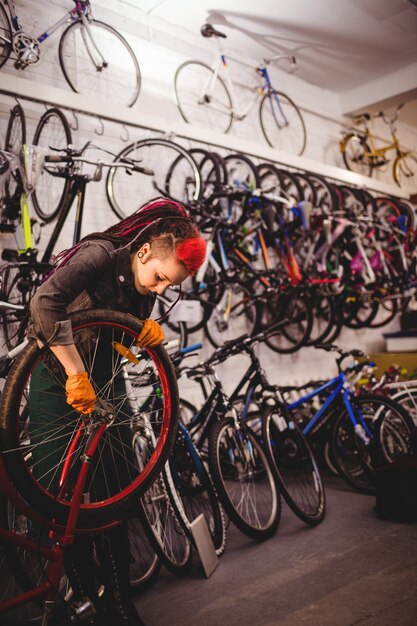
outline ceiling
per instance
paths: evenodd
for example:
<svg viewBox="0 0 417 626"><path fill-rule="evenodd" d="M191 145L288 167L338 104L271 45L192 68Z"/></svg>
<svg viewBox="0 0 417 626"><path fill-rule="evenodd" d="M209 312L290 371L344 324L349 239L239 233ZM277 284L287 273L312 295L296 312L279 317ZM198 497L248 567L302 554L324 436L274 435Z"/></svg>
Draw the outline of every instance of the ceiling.
<svg viewBox="0 0 417 626"><path fill-rule="evenodd" d="M311 83L340 94L343 113L392 107L401 102L407 102L401 112L401 120L417 127L417 0L221 0L141 0L141 9L157 17L196 33L206 20L228 35L227 48L248 57L261 58L280 53L295 54L299 65L298 76Z"/></svg>

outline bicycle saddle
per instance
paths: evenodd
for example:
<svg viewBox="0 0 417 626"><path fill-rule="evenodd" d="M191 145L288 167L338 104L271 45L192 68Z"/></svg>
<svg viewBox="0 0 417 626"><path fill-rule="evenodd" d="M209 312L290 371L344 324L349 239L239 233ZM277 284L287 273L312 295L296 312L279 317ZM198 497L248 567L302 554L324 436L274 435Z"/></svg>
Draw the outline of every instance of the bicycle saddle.
<svg viewBox="0 0 417 626"><path fill-rule="evenodd" d="M205 37L211 37L213 36L225 38L228 36L216 30L211 24L207 23L202 26L201 30L201 34Z"/></svg>

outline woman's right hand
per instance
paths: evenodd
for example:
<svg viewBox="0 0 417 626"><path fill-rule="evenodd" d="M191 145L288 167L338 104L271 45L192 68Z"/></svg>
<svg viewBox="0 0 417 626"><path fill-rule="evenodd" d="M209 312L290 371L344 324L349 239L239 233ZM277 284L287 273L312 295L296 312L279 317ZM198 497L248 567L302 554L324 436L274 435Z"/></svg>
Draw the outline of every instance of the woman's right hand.
<svg viewBox="0 0 417 626"><path fill-rule="evenodd" d="M78 412L84 414L91 414L95 409L96 395L88 377L88 373L85 371L81 373L69 374L66 383L67 403L73 407Z"/></svg>

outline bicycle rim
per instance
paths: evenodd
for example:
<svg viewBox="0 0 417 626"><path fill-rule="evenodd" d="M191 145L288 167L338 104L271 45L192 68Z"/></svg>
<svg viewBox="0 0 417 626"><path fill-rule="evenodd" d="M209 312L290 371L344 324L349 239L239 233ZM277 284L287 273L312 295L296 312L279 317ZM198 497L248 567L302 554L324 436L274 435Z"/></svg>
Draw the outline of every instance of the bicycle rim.
<svg viewBox="0 0 417 626"><path fill-rule="evenodd" d="M59 57L61 68L68 83L73 91L116 105L133 106L138 97L141 84L141 78L139 66L133 50L122 36L110 26L97 20L88 20L88 26L91 36L87 33L83 24L79 21L69 26L62 35L59 45Z"/></svg>
<svg viewBox="0 0 417 626"><path fill-rule="evenodd" d="M218 347L225 342L243 334L252 335L259 323L259 310L257 304L253 299L251 293L241 285L237 284L233 284L226 287L223 292L217 303L213 306L212 311L205 323L204 330L206 335L210 342L214 347Z"/></svg>
<svg viewBox="0 0 417 626"><path fill-rule="evenodd" d="M161 563L150 543L143 528L142 524L139 517L129 517L127 522L130 551L129 567L130 589L135 595L148 589L157 578L161 567Z"/></svg>
<svg viewBox="0 0 417 626"><path fill-rule="evenodd" d="M210 94L206 91L214 73L211 68L200 62L188 61L178 67L174 79L175 96L178 108L183 118L186 122L210 128L217 132L227 133L232 125L233 117L233 108L231 98L227 88L223 80L217 76Z"/></svg>
<svg viewBox="0 0 417 626"><path fill-rule="evenodd" d="M166 489L162 473L154 482L141 499L143 513L142 518L145 531L151 544L166 567L173 573L177 575L182 575L190 568L192 557L192 544L184 532L178 520L169 495Z"/></svg>
<svg viewBox="0 0 417 626"><path fill-rule="evenodd" d="M52 164L48 164L43 167L32 196L33 205L36 212L41 219L46 222L52 221L60 211L66 200L70 185L70 180L53 175L61 169L62 165L56 167ZM38 146L47 150L52 149L65 150L72 142L72 136L69 124L64 114L58 108L52 108L45 112L42 116L36 129L33 141L34 145Z"/></svg>
<svg viewBox="0 0 417 626"><path fill-rule="evenodd" d="M129 362L129 374L122 356L127 348L130 357L137 353L136 342L142 324L132 316L108 311L96 310L72 316L74 340L96 393L98 407L107 412L110 420L97 448L85 486L85 496L79 512L79 525L90 527L124 515L138 494L145 490L159 472L169 453L175 433L175 418L178 408L178 393L174 373L168 355L161 347L138 353L136 366ZM83 447L90 436L90 428L100 414L96 411L87 422L66 403L65 394L66 377L61 365L46 348L39 348L36 341L31 341L14 364L6 382L2 398L2 407L5 427L2 431L2 447L5 466L17 490L28 504L59 523L66 522L74 485L78 475ZM133 444L140 437L142 444L141 455ZM132 369L135 380L132 386Z"/></svg>
<svg viewBox="0 0 417 626"><path fill-rule="evenodd" d="M125 169L118 167L110 168L107 176L106 187L107 195L111 208L121 220L132 214L141 205L152 199L158 194L186 204L196 200L200 197L201 187L201 179L198 167L194 160L182 146L168 140L155 138L142 140L128 146L114 160L119 161L123 159L132 159L148 170L149 174L135 172L127 176Z"/></svg>
<svg viewBox="0 0 417 626"><path fill-rule="evenodd" d="M11 110L6 131L5 142L5 150L14 154L20 157L22 147L26 142L26 120L24 112L20 104L16 104ZM16 187L17 185L12 176L6 181L5 190L7 198L12 198L16 191Z"/></svg>
<svg viewBox="0 0 417 626"><path fill-rule="evenodd" d="M316 525L323 520L325 512L325 495L320 473L312 452L304 436L296 424L291 420L286 420L278 409L268 409L262 418L263 441L276 470L282 495L293 512L304 522L311 525Z"/></svg>
<svg viewBox="0 0 417 626"><path fill-rule="evenodd" d="M239 530L251 538L262 540L270 537L275 533L279 523L281 513L280 498L276 488L275 477L264 451L254 435L236 425L232 417L217 422L211 430L209 436L209 463L212 476L222 503L229 517Z"/></svg>
<svg viewBox="0 0 417 626"><path fill-rule="evenodd" d="M293 101L287 96L280 92L273 91L270 93L265 94L261 101L259 111L261 127L266 140L269 145L275 148L298 155L301 155L304 151L306 143L306 132L303 119L299 110Z"/></svg>
<svg viewBox="0 0 417 626"><path fill-rule="evenodd" d="M9 19L3 5L0 5L0 68L5 64L10 55L12 48L12 36Z"/></svg>
<svg viewBox="0 0 417 626"><path fill-rule="evenodd" d="M226 541L226 532L224 516L212 480L203 463L198 452L191 442L186 440L180 430L169 461L170 472L164 476L167 490L170 494L172 504L182 528L192 542L195 542L191 530L191 523L201 514L203 515L213 542L218 557L223 553Z"/></svg>

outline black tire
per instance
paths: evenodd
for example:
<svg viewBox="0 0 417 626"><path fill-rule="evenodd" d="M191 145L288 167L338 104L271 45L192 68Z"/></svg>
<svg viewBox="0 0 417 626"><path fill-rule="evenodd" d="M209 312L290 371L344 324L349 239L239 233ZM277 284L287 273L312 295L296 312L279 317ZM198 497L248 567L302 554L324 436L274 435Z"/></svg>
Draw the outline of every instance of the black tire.
<svg viewBox="0 0 417 626"><path fill-rule="evenodd" d="M403 191L409 191L411 194L415 192L417 176L417 156L409 151L398 156L395 161L393 167L393 174L395 182L401 187Z"/></svg>
<svg viewBox="0 0 417 626"><path fill-rule="evenodd" d="M213 193L221 189L227 179L227 169L224 159L214 152L199 148L193 148L188 151L189 153L196 162L200 170L202 189L202 196L205 198L210 198Z"/></svg>
<svg viewBox="0 0 417 626"><path fill-rule="evenodd" d="M141 85L141 76L138 62L132 49L125 39L112 27L98 20L88 19L88 25L94 40L94 46L91 45L91 39L85 35L85 29L81 21L74 22L63 32L59 44L59 62L65 78L73 91L116 105L132 107L138 99ZM117 60L115 64L111 63L112 56ZM95 63L101 64L99 71ZM97 46L101 54L97 56Z"/></svg>
<svg viewBox="0 0 417 626"><path fill-rule="evenodd" d="M359 425L359 432L356 432L345 408L340 412L335 421L330 434L331 454L337 470L346 483L361 493L373 494L375 492L373 471L375 466L380 464L390 457L389 447L393 441L392 437L393 427L397 425L411 429L413 425L413 421L397 403L381 395L364 394L350 399L356 420ZM369 432L364 431L359 415L363 419ZM388 434L384 444L384 433ZM385 419L386 431L382 424ZM399 440L404 441L402 435Z"/></svg>
<svg viewBox="0 0 417 626"><path fill-rule="evenodd" d="M372 176L373 169L371 162L365 159L365 154L372 152L371 148L363 137L354 132L348 132L341 142L341 151L346 168L350 170L366 176Z"/></svg>
<svg viewBox="0 0 417 626"><path fill-rule="evenodd" d="M280 293L277 291L269 296L263 308L262 315L262 328L267 329L281 320L288 319L288 325L275 335L270 336L266 338L265 342L271 350L281 354L289 354L298 351L309 339L313 323L313 318L311 306L309 298L298 293Z"/></svg>
<svg viewBox="0 0 417 626"><path fill-rule="evenodd" d="M404 382L403 386L399 387L397 391L392 390L393 394L391 398L403 408L413 421L415 426L417 427L417 387ZM182 400L179 401L182 403Z"/></svg>
<svg viewBox="0 0 417 626"><path fill-rule="evenodd" d="M26 120L23 108L20 104L16 104L11 110L6 131L5 140L5 150L21 158L21 151L22 147L26 142ZM5 194L7 199L12 199L16 193L18 184L16 183L12 173L12 176L7 179L5 186ZM17 202L19 202L21 198L16 198ZM21 192L24 190L18 190Z"/></svg>
<svg viewBox="0 0 417 626"><path fill-rule="evenodd" d="M230 130L233 120L233 109L231 97L223 79L217 75L212 95L202 95L205 87L214 73L210 67L203 63L196 61L186 61L177 68L174 78L174 87L176 102L181 115L187 123L200 125L218 132L226 133Z"/></svg>
<svg viewBox="0 0 417 626"><path fill-rule="evenodd" d="M123 347L135 351L136 339L143 324L131 315L105 310L91 310L71 316L74 339L96 392L98 406L112 415L112 421L104 432L93 460L94 471L89 472L85 488L90 498L81 504L77 524L81 527L99 527L102 523L128 515L132 506L158 475L170 452L175 436L178 407L178 391L173 367L165 350L160 346L144 351L137 365L135 388L139 396L132 395L122 374L121 366ZM40 348L35 340L30 340L23 352L15 361L6 381L1 400L1 447L5 467L15 488L28 505L34 508L48 520L55 519L57 523L66 523L73 487L79 468L79 457L89 435L81 417L67 405L65 398L66 375L61 365L47 348ZM62 474L70 443L78 432L80 436L79 445L73 449L71 468L62 487L57 480ZM146 462L140 467L133 435L141 431L148 444ZM40 441L44 447L49 440L55 443L48 453L39 447ZM153 391L156 383L160 388L157 405ZM149 375L149 361L156 366L153 377ZM100 419L100 413L95 412L90 419ZM113 461L117 450L119 463ZM42 416L48 417L48 421L42 424ZM49 409L41 403L47 400ZM37 392L45 388L48 393ZM37 417L31 420L31 413Z"/></svg>
<svg viewBox="0 0 417 626"><path fill-rule="evenodd" d="M278 406L274 408L269 407L264 411L262 422L262 439L269 458L271 459L277 474L280 492L291 509L302 521L313 526L318 524L323 520L325 513L325 495L324 488L320 473L312 451L305 437L300 429L291 418L285 418L282 410Z"/></svg>
<svg viewBox="0 0 417 626"><path fill-rule="evenodd" d="M297 155L302 155L305 149L306 143L306 131L303 118L296 104L285 94L281 92L273 91L264 95L260 103L259 110L259 114L262 131L268 144L273 147Z"/></svg>
<svg viewBox="0 0 417 626"><path fill-rule="evenodd" d="M206 319L204 327L204 331L211 344L216 348L223 344L223 343L243 334L247 334L251 336L259 326L261 317L261 310L258 303L254 298L250 290L239 283L235 283L225 286L220 295L218 301L212 304L211 311Z"/></svg>
<svg viewBox="0 0 417 626"><path fill-rule="evenodd" d="M129 567L130 577L130 589L133 594L138 594L148 590L158 577L161 567L161 562L150 543L139 518L135 516L129 518L127 522L130 551Z"/></svg>
<svg viewBox="0 0 417 626"><path fill-rule="evenodd" d="M180 576L186 573L191 565L192 559L192 544L180 524L172 504L170 495L166 488L162 472L142 497L140 508L143 527L153 548L166 568L176 575ZM169 466L165 469L169 473Z"/></svg>
<svg viewBox="0 0 417 626"><path fill-rule="evenodd" d="M224 159L227 170L227 181L229 185L236 189L246 191L251 191L260 188L260 178L258 170L253 161L248 157L242 154L229 154Z"/></svg>
<svg viewBox="0 0 417 626"><path fill-rule="evenodd" d="M407 405L401 402L401 397L390 398L379 410L374 427L375 435L382 462L391 463L401 456L413 453L411 442L411 433L416 427L413 419L410 414L406 409ZM410 406L410 398L408 395L408 405Z"/></svg>
<svg viewBox="0 0 417 626"><path fill-rule="evenodd" d="M393 298L394 299L386 299L382 298L377 300L378 304L377 315L366 325L370 328L381 328L387 325L394 319L398 312L398 300Z"/></svg>
<svg viewBox="0 0 417 626"><path fill-rule="evenodd" d="M209 461L210 471L222 504L230 519L241 532L256 540L264 540L274 535L279 524L281 513L280 495L277 490L275 474L259 441L248 429L242 430L235 422L234 418L227 418L219 421L210 429L209 438Z"/></svg>
<svg viewBox="0 0 417 626"><path fill-rule="evenodd" d="M370 447L365 445L355 432L353 425L346 410L343 410L340 414L334 416L335 420L330 432L330 458L333 460L335 468L340 477L352 488L360 493L372 495L375 493L374 481Z"/></svg>
<svg viewBox="0 0 417 626"><path fill-rule="evenodd" d="M354 330L368 326L375 318L378 312L378 302L369 299L366 301L358 294L352 293L353 294L342 295L338 305L340 310L340 314L343 321L343 325Z"/></svg>
<svg viewBox="0 0 417 626"><path fill-rule="evenodd" d="M23 263L21 266L17 264L4 267L1 273L0 290L0 298L11 304L22 306L22 310L5 309L0 311L0 316L3 330L4 342L7 349L11 350L24 340L29 317L29 303L39 283L39 277L35 272L31 272L29 267L25 267Z"/></svg>
<svg viewBox="0 0 417 626"><path fill-rule="evenodd" d="M159 195L167 197L186 204L198 200L201 193L201 179L198 166L187 150L174 142L160 138L142 140L129 145L118 154L114 160L119 161L124 159L136 161L140 167L145 167L148 173L132 172L129 176L122 167L113 167L109 169L106 181L106 192L112 211L121 219L131 215L138 207Z"/></svg>
<svg viewBox="0 0 417 626"><path fill-rule="evenodd" d="M37 182L36 187L32 195L33 206L38 216L45 222L49 222L55 219L64 205L68 195L70 184L69 178L58 177L54 174L62 169L62 165L46 164L42 170ZM64 114L58 108L51 108L43 114L36 128L33 141L33 144L45 149L54 149L65 150L72 142L72 133L68 122Z"/></svg>
<svg viewBox="0 0 417 626"><path fill-rule="evenodd" d="M312 308L313 320L312 328L308 339L305 345L312 345L325 342L327 337L334 332L334 329L337 323L337 309L335 301L332 297L323 295L319 293L313 293L310 298Z"/></svg>
<svg viewBox="0 0 417 626"><path fill-rule="evenodd" d="M7 14L2 3L0 6L0 68L5 64L9 57L11 53L12 47L12 34L10 22Z"/></svg>
<svg viewBox="0 0 417 626"><path fill-rule="evenodd" d="M191 523L202 513L207 524L217 555L220 556L224 551L226 543L226 526L224 516L212 479L206 468L185 427L180 426L179 431L169 461L170 473L164 476L167 490L171 498L171 502L179 522L190 541L195 542L191 530ZM180 401L182 409L184 404Z"/></svg>
<svg viewBox="0 0 417 626"><path fill-rule="evenodd" d="M311 183L314 193L313 199L309 198L315 208L319 207L324 215L330 215L339 209L338 202L336 193L332 184L327 182L326 180L318 175L311 173L309 173L304 177Z"/></svg>
<svg viewBox="0 0 417 626"><path fill-rule="evenodd" d="M47 562L40 554L35 552L31 553L23 548L13 545L12 541L6 541L0 540L0 604L23 592L31 591L38 585L45 582L44 569ZM18 513L11 503L7 500L5 494L0 494L0 526L7 531L15 530L19 535L36 542L40 545L45 545L44 539L39 532L40 528L22 513ZM12 626L19 626L23 624L40 624L42 618L43 606L42 599L18 606L2 615L1 623Z"/></svg>

